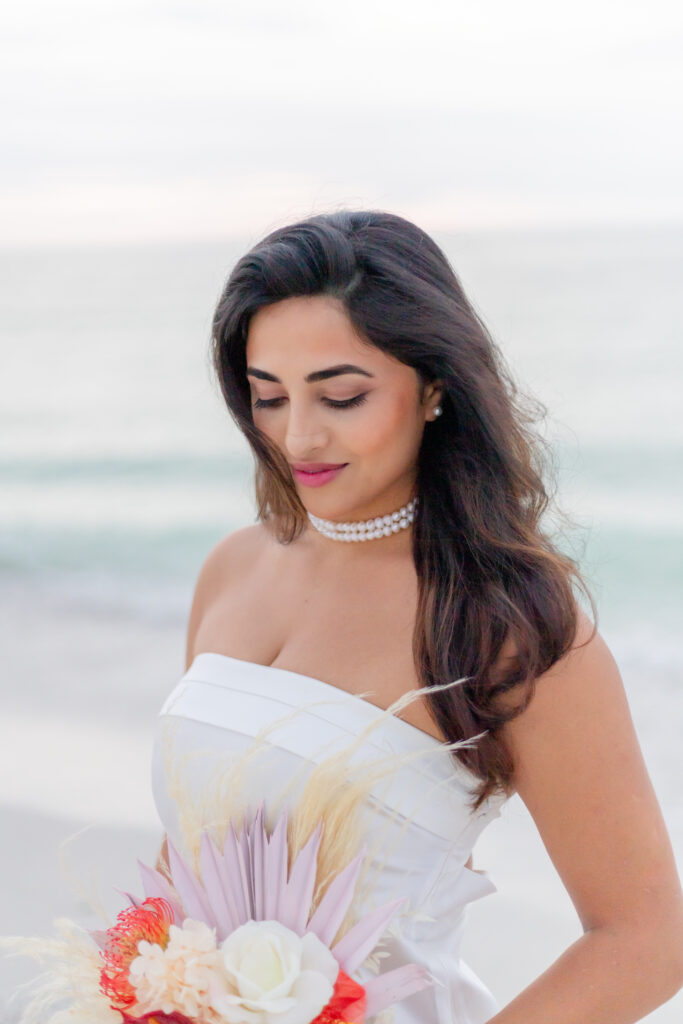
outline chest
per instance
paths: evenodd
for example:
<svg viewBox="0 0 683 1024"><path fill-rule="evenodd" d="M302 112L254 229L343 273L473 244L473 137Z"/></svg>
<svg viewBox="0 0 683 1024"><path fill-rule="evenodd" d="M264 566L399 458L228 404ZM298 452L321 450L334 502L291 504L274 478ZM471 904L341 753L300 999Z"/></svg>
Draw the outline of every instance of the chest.
<svg viewBox="0 0 683 1024"><path fill-rule="evenodd" d="M365 695L370 702L384 708L419 683L413 661L412 644L418 597L417 579L412 565L381 564L372 573L367 566L346 566L340 571L312 572L301 560L285 557L268 563L225 586L206 610L196 635L195 651L211 651L304 674L346 691ZM442 738L427 709L426 701L415 701L400 716L434 737Z"/></svg>

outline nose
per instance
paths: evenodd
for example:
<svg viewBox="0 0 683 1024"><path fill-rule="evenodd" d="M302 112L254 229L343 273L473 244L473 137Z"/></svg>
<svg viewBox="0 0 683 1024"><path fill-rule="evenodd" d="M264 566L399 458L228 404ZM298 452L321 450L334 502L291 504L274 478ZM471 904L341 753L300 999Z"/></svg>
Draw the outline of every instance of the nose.
<svg viewBox="0 0 683 1024"><path fill-rule="evenodd" d="M328 439L326 430L318 418L316 411L299 406L295 408L294 403L290 400L288 417L284 443L287 452L292 459L304 459L325 447Z"/></svg>

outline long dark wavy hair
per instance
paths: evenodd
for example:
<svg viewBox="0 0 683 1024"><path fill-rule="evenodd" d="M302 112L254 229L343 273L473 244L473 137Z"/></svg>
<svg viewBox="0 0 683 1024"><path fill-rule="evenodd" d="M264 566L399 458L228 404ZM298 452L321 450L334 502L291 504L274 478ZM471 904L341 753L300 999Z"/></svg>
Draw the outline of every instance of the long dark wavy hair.
<svg viewBox="0 0 683 1024"><path fill-rule="evenodd" d="M475 744L452 753L482 781L474 793L474 810L495 790L511 792L514 762L497 730L526 707L532 697L536 678L570 650L579 624L574 588L577 583L587 596L596 621L595 605L575 560L559 550L540 522L553 497L544 481L552 463L550 447L533 426L545 406L520 392L497 346L467 298L457 276L441 249L424 231L406 219L387 212L342 210L314 216L270 232L237 262L226 283L214 312L211 356L230 414L247 439L254 455L258 519L273 529L280 543L291 543L308 523L285 457L254 425L246 369L246 342L250 319L259 308L289 297L325 294L340 299L353 326L369 343L415 369L421 384L442 381L441 417L424 431L418 458L416 489L420 498L413 527L412 549L419 594L413 641L414 664L423 687L468 677L468 682L427 695L428 707L446 740L457 741L484 733ZM499 655L506 641L512 641L514 656L501 668ZM499 698L514 688L515 701Z"/></svg>

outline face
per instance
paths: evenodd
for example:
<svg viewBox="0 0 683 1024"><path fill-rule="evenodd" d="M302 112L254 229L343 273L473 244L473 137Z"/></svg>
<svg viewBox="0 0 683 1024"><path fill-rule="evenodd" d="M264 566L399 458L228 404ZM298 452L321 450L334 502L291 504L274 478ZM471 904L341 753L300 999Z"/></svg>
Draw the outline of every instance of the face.
<svg viewBox="0 0 683 1024"><path fill-rule="evenodd" d="M250 385L254 423L280 450L292 467L293 480L304 506L315 515L340 521L376 517L399 508L413 497L418 453L426 421L434 419L433 408L438 404L440 389L434 382L422 389L417 372L357 336L341 303L333 297L317 295L289 298L260 309L251 319L246 348L247 374Z"/></svg>

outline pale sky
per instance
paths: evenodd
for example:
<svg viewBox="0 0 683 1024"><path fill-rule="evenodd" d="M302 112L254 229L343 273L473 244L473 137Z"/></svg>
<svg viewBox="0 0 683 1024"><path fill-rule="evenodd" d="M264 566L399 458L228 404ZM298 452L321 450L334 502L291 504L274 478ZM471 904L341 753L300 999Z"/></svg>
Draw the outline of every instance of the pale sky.
<svg viewBox="0 0 683 1024"><path fill-rule="evenodd" d="M545 0L352 1L344 6L317 0L242 0L20 0L0 13L0 73L4 150L0 164L0 218L3 244L135 241L255 236L296 217L340 205L383 207L413 218L428 230L683 220L683 5L663 0L553 4Z"/></svg>

